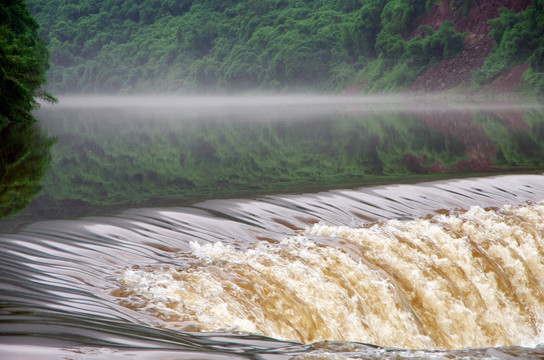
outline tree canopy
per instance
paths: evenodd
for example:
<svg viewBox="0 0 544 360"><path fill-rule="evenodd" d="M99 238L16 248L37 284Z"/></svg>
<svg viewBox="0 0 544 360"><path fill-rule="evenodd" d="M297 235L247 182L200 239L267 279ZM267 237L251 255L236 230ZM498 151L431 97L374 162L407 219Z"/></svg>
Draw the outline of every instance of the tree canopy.
<svg viewBox="0 0 544 360"><path fill-rule="evenodd" d="M307 89L328 91L345 87L357 74L360 78L371 60L383 59L382 72L392 68L400 62L408 66L415 66L416 75L436 58L462 49L462 36L450 26L434 34L432 46L420 38L418 47L430 52L413 57L408 34L434 1L398 0L362 0L342 1L320 0L258 0L236 1L214 0L197 1L145 0L132 1L114 0L99 1L29 0L28 4L43 26L42 35L50 44L52 65L50 77L51 89L55 92L77 92L206 91ZM429 58L421 61L422 56Z"/></svg>
<svg viewBox="0 0 544 360"><path fill-rule="evenodd" d="M486 61L482 69L474 73L474 79L477 84L484 84L495 79L506 72L511 65L529 61L530 69L524 76L529 85L529 89L537 94L544 94L544 0L533 0L533 5L528 7L526 11L517 13L511 10L502 9L499 17L491 20L492 32L496 45L494 51Z"/></svg>
<svg viewBox="0 0 544 360"><path fill-rule="evenodd" d="M48 51L44 41L38 35L39 26L23 0L4 1L0 9L0 129L12 122L34 122L31 111L37 107L37 98L53 101L53 97L43 90L46 80L46 72L48 68Z"/></svg>
<svg viewBox="0 0 544 360"><path fill-rule="evenodd" d="M40 180L50 162L49 150L54 141L35 127L36 120L31 112L38 107L38 99L56 101L53 97L44 90L48 65L48 51L44 42L38 35L39 27L23 0L4 0L0 8L0 177L0 218L13 215L22 210L41 189Z"/></svg>
<svg viewBox="0 0 544 360"><path fill-rule="evenodd" d="M446 22L433 31L429 26L417 29L420 20L439 0L246 0L242 1L222 0L132 0L77 1L69 0L27 0L29 6L42 26L41 36L48 42L52 56L49 80L51 91L58 93L74 92L85 93L110 92L219 92L257 90L264 91L293 90L334 91L359 83L368 84L367 91L386 91L407 85L426 69L446 57L454 56L462 50L464 35L456 31L452 23ZM542 1L538 0L526 11L518 14L505 10L500 19L493 22L493 35L505 44L497 43L497 54L514 42L531 61L533 71L538 71L542 51L531 52L542 40L539 22L542 12ZM500 67L487 65L481 74L475 75L475 81L487 81L501 72ZM463 17L474 3L470 0L441 0L453 2ZM531 23L539 25L532 29L527 27ZM527 26L515 25L525 21Z"/></svg>

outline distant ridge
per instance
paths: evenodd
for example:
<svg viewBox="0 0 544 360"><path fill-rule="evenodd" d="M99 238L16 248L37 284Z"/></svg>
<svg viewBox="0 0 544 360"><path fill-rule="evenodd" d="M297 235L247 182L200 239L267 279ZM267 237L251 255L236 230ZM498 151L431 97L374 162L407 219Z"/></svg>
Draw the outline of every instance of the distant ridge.
<svg viewBox="0 0 544 360"><path fill-rule="evenodd" d="M540 94L544 92L544 0L434 0L425 1L399 0L362 0L349 2L333 0L295 1L277 0L233 1L216 0L194 1L143 0L139 1L112 0L102 2L82 1L75 4L67 0L28 0L28 5L42 27L40 35L49 43L52 64L49 74L49 90L55 93L176 93L289 92L293 91L366 93L389 92L403 90L423 92L463 89Z"/></svg>

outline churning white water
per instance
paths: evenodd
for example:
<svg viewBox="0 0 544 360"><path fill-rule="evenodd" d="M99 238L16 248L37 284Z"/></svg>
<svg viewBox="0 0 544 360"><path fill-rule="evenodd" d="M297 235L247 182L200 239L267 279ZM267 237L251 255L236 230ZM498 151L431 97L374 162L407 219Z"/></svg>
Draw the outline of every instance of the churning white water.
<svg viewBox="0 0 544 360"><path fill-rule="evenodd" d="M453 349L515 344L533 347L542 341L544 306L544 240L544 204L532 204L523 206L505 206L499 209L485 209L475 205L467 211L456 211L408 221L391 220L362 227L331 226L321 222L279 242L260 241L247 250L219 242L201 245L194 241L186 255L191 261L185 266L163 265L128 268L123 274L117 295L124 297L124 306L142 309L170 322L169 326L206 331L227 330L262 334L282 339L309 342L325 340L345 340L416 349L427 348Z"/></svg>

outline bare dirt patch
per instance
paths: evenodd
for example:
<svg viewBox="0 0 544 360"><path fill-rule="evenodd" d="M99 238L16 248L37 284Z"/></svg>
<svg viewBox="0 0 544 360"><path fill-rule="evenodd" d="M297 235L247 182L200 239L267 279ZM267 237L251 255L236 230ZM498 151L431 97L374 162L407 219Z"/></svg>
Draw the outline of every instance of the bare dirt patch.
<svg viewBox="0 0 544 360"><path fill-rule="evenodd" d="M450 0L444 0L434 6L432 10L422 18L416 28L422 25L427 25L437 30L444 21L453 21L456 31L467 32L464 50L454 57L444 59L435 66L424 72L407 90L425 92L450 90L457 87L468 88L472 79L472 72L480 68L492 51L495 41L489 36L491 29L488 21L499 16L499 8L506 8L521 11L531 5L531 0L475 0L468 14L462 14L460 9L450 6ZM523 72L519 73L524 68L520 67L508 77L508 85L505 81L502 86L505 91L511 91L518 87ZM411 36L417 36L417 30Z"/></svg>

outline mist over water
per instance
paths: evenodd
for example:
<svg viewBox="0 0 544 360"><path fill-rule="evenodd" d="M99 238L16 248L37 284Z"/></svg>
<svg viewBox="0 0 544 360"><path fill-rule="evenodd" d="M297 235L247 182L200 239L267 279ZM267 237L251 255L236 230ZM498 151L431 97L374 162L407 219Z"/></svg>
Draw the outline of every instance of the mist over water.
<svg viewBox="0 0 544 360"><path fill-rule="evenodd" d="M244 117L248 114L261 113L270 117L279 116L294 111L305 110L296 114L305 118L317 115L328 115L342 113L395 112L413 112L474 110L487 111L513 111L543 109L544 105L536 102L530 103L521 103L498 96L494 98L471 97L470 95L424 94L370 95L363 96L359 95L288 94L276 95L230 95L182 96L178 95L163 94L161 95L130 95L124 96L114 95L110 96L90 95L64 95L59 98L59 103L52 106L58 109L134 109L138 111L176 111L181 113L216 114L220 112L225 112L234 117Z"/></svg>
<svg viewBox="0 0 544 360"><path fill-rule="evenodd" d="M59 104L43 106L36 114L44 131L58 140L51 150L52 160L50 169L43 182L43 190L28 211L52 217L79 216L103 213L104 207L123 206L187 205L203 199L249 197L256 195L353 187L388 182L416 181L489 172L538 170L544 167L544 118L538 104L513 104L506 101L482 104L437 95L356 97L294 94L277 96L218 96L186 97L170 95L158 96L62 97Z"/></svg>

